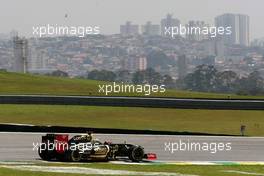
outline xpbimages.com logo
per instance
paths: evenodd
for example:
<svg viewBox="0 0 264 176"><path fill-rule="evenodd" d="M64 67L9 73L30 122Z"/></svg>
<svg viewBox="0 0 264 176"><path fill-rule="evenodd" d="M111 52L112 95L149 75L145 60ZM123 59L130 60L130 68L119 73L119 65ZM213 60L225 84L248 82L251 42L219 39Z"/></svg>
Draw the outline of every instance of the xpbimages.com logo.
<svg viewBox="0 0 264 176"><path fill-rule="evenodd" d="M165 86L166 85L152 85L148 84L142 85L135 85L131 84L117 83L114 82L111 84L98 85L98 92L107 95L113 93L143 93L147 96L152 94L153 93L163 93L166 91Z"/></svg>
<svg viewBox="0 0 264 176"><path fill-rule="evenodd" d="M232 27L230 26L225 27L219 26L221 27L207 26L200 27L198 26L186 26L181 24L178 26L172 26L164 27L164 33L163 35L172 37L173 39L175 36L182 35L182 36L189 35L197 35L201 36L202 35L207 36L211 38L215 38L216 36L231 35L232 33Z"/></svg>
<svg viewBox="0 0 264 176"><path fill-rule="evenodd" d="M71 144L60 142L52 142L48 141L47 143L43 143L33 142L33 151L38 151L41 153L46 151L50 151L51 152L55 150L58 151L65 151L69 150L74 151L79 151L79 153L83 153L88 150L99 150L101 146L105 146L104 145L97 143L93 143L89 142L76 144L77 143L69 143Z"/></svg>
<svg viewBox="0 0 264 176"><path fill-rule="evenodd" d="M100 34L100 27L98 26L69 26L61 25L61 26L56 24L54 25L49 24L45 25L39 26L34 26L32 27L33 31L33 36L38 37L58 36L71 36L84 37L87 35L95 35Z"/></svg>
<svg viewBox="0 0 264 176"><path fill-rule="evenodd" d="M182 152L208 152L212 154L223 151L225 152L233 150L232 149L232 143L230 142L201 142L186 140L182 140L180 139L179 141L171 142L165 142L164 145L164 151L168 152L172 154L179 151Z"/></svg>

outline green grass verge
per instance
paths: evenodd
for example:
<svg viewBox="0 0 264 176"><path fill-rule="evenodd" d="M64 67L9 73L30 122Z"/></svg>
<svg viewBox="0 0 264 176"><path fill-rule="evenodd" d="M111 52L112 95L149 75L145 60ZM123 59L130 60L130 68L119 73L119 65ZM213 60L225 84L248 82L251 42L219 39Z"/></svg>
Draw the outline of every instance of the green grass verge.
<svg viewBox="0 0 264 176"><path fill-rule="evenodd" d="M203 176L240 176L245 174L237 173L232 173L224 172L229 170L236 171L251 173L254 173L251 175L260 175L264 174L263 170L263 166L258 165L254 166L191 166L181 165L183 166L175 165L123 165L111 164L107 164L95 163L97 164L93 164L81 165L77 167L84 167L100 169L124 170L132 171L149 172L165 172L185 174L189 174ZM16 175L25 176L57 176L61 175L66 176L80 176L80 174L68 174L62 173L40 172L20 171L18 170L1 168L0 166L0 176L18 176ZM74 165L75 168L78 165Z"/></svg>
<svg viewBox="0 0 264 176"><path fill-rule="evenodd" d="M16 170L12 169L0 168L0 176L84 176L80 174L71 174L59 173L43 172L38 172L24 171Z"/></svg>
<svg viewBox="0 0 264 176"><path fill-rule="evenodd" d="M264 166L211 166L194 166L188 165L190 166L184 165L133 165L126 165L106 164L94 164L85 166L83 167L87 167L105 169L125 170L134 171L155 172L168 172L186 174L191 174L203 176L236 176L240 175L241 176L241 174L230 173L226 173L222 171L229 170L234 170L239 171L260 173L264 174L263 167Z"/></svg>
<svg viewBox="0 0 264 176"><path fill-rule="evenodd" d="M264 136L264 111L230 110L193 110L177 109L155 108L113 107L80 106L54 105L0 105L0 123L22 123L40 125L50 125L71 126L90 127L109 128L132 129L149 129L156 130L179 131L199 132L208 133L219 133L235 135L239 135L241 124L246 125L246 134L250 136Z"/></svg>
<svg viewBox="0 0 264 176"><path fill-rule="evenodd" d="M13 73L0 71L0 94L35 94L58 95L85 95L104 96L104 94L97 92L99 91L98 86L100 84L105 84L105 82L99 81L80 79L61 78L48 76L42 76L29 74ZM225 94L221 94L205 93L184 91L172 90L166 90L166 93L155 93L150 96L159 96L176 97L199 98L228 98L229 95L232 98L264 98L264 96L242 96ZM113 93L109 96L143 96L143 94L129 93Z"/></svg>

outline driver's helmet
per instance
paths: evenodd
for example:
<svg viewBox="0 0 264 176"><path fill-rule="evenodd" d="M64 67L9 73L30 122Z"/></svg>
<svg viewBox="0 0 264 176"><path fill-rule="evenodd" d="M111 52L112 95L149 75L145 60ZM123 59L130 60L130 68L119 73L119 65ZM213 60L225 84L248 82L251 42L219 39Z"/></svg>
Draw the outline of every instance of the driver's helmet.
<svg viewBox="0 0 264 176"><path fill-rule="evenodd" d="M86 141L91 142L93 138L92 133L93 132L88 131L86 136L84 137L86 137Z"/></svg>

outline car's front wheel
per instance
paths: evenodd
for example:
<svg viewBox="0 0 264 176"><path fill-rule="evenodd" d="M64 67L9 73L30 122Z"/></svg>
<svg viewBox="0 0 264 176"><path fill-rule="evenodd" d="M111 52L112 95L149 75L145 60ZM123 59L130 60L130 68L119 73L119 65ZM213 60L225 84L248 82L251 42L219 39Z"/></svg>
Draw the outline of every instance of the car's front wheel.
<svg viewBox="0 0 264 176"><path fill-rule="evenodd" d="M144 149L142 147L138 146L132 146L130 149L129 159L133 161L134 162L139 162L143 160L144 154Z"/></svg>
<svg viewBox="0 0 264 176"><path fill-rule="evenodd" d="M82 157L80 152L78 151L80 150L70 150L66 152L67 158L68 161L75 162L80 162Z"/></svg>

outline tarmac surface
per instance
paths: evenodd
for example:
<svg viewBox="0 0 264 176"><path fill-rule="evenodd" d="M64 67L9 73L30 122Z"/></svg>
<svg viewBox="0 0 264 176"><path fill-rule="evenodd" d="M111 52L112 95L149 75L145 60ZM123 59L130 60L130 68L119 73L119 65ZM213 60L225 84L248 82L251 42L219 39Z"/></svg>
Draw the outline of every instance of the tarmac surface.
<svg viewBox="0 0 264 176"><path fill-rule="evenodd" d="M141 145L145 148L145 152L157 153L158 161L166 161L170 162L177 161L229 161L264 161L264 138L260 137L236 137L206 136L189 136L155 135L132 135L110 134L94 134L94 137L103 142L106 141L111 141L114 143L129 143ZM33 144L40 143L42 134L40 133L14 133L2 132L0 135L0 161L35 161L40 159L37 150L33 150L34 146ZM72 136L75 134L69 134Z"/></svg>

